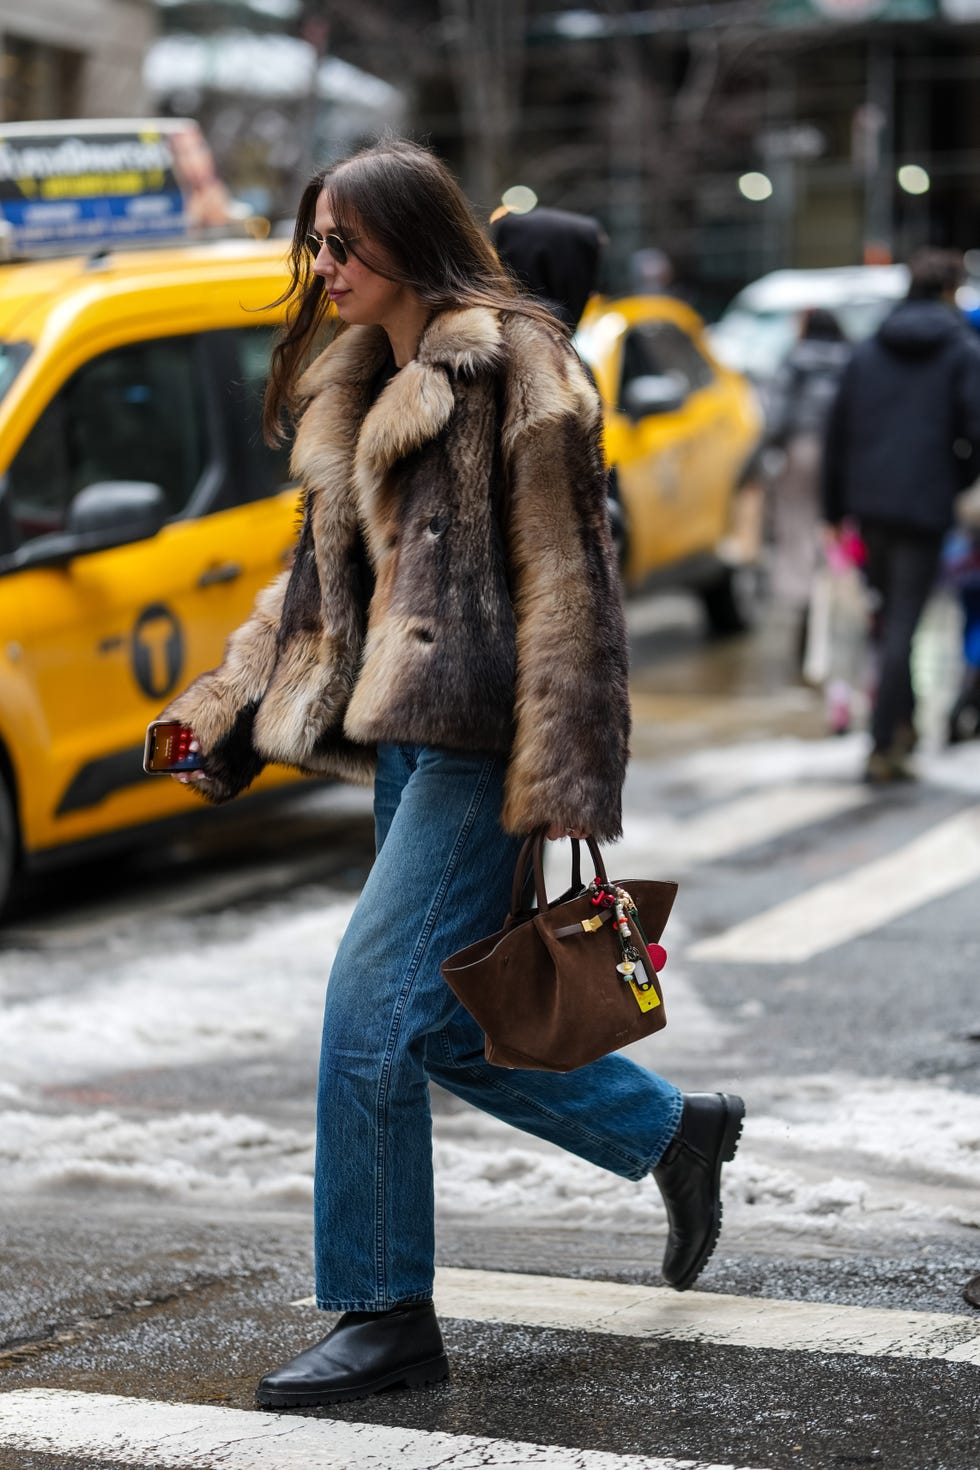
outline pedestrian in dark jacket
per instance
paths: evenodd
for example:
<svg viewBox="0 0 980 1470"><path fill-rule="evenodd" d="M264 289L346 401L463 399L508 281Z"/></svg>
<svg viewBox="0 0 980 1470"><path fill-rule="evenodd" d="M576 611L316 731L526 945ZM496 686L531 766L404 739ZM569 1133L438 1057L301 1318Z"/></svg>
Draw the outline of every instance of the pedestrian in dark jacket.
<svg viewBox="0 0 980 1470"><path fill-rule="evenodd" d="M599 399L558 322L518 290L481 232L455 180L429 151L394 139L318 172L302 194L292 247L287 328L275 351L265 408L268 429L296 414L293 468L304 489L304 515L293 567L260 595L250 619L230 637L222 665L195 680L166 713L194 729L204 768L185 780L217 802L241 792L269 762L373 784L378 854L329 975L320 1065L313 1206L317 1305L342 1315L328 1336L261 1380L256 1401L266 1409L320 1405L445 1378L448 1368L433 1304L434 1224L429 1079L494 1115L632 1180L654 1173L671 1224L662 1272L677 1290L690 1286L712 1251L720 1226L720 1166L736 1149L742 1101L722 1094L689 1095L620 1054L564 1074L489 1065L480 1028L441 978L440 961L501 925L524 835L616 837L630 730L626 632L606 513ZM331 325L334 340L307 366L311 352Z"/></svg>
<svg viewBox="0 0 980 1470"><path fill-rule="evenodd" d="M848 517L858 522L867 550L867 575L879 601L876 636L879 670L871 717L872 748L865 774L872 783L909 779L908 756L915 743L914 704L910 664L912 638L938 572L943 538L952 523L955 497L976 478L980 457L980 351L955 304L955 292L963 277L962 259L956 252L927 249L912 257L908 298L889 315L873 337L855 349L831 411L824 446L824 515L833 535Z"/></svg>
<svg viewBox="0 0 980 1470"><path fill-rule="evenodd" d="M525 214L509 213L501 215L490 227L491 238L501 259L511 270L528 293L554 312L570 332L575 330L590 297L596 290L604 233L599 222L593 217L558 209L536 208Z"/></svg>

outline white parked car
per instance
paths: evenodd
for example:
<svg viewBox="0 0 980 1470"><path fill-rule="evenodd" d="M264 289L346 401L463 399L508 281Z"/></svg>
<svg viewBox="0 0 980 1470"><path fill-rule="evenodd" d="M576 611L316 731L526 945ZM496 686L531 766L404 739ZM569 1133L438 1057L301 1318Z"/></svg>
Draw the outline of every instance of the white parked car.
<svg viewBox="0 0 980 1470"><path fill-rule="evenodd" d="M716 323L707 329L713 352L724 364L749 375L764 388L771 381L797 336L803 312L818 306L835 313L847 338L854 343L870 335L894 304L906 295L909 273L904 265L856 266L803 270L781 270L765 275L740 291Z"/></svg>

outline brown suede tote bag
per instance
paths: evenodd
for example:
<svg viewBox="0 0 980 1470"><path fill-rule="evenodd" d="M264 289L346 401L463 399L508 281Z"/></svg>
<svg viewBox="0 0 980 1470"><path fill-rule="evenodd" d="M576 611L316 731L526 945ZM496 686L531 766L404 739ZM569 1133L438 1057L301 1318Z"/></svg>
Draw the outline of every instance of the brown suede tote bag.
<svg viewBox="0 0 980 1470"><path fill-rule="evenodd" d="M587 839L597 876L588 886L582 885L578 842L572 842L572 888L549 905L546 893L543 866L544 834L538 832L525 842L515 869L510 911L500 931L461 950L441 964L442 974L460 1001L485 1031L485 1059L500 1067L568 1072L661 1029L667 1023L658 973L667 957L659 942L678 889L675 882L640 880L609 883L597 844ZM529 866L533 866L536 908L521 910Z"/></svg>

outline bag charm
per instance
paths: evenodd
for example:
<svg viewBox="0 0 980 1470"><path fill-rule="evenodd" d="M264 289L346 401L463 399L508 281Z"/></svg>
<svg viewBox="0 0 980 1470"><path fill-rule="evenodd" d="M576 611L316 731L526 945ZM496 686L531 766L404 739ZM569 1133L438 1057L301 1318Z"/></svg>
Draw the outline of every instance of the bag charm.
<svg viewBox="0 0 980 1470"><path fill-rule="evenodd" d="M661 1005L660 997L643 963L642 953L631 943L632 933L627 916L629 913L646 950L649 963L653 970L659 973L666 963L666 951L661 945L647 943L640 927L636 904L626 889L602 880L597 876L588 887L587 891L594 907L613 910L612 924L620 943L622 958L616 967L624 982L628 984L641 1010L646 1011Z"/></svg>

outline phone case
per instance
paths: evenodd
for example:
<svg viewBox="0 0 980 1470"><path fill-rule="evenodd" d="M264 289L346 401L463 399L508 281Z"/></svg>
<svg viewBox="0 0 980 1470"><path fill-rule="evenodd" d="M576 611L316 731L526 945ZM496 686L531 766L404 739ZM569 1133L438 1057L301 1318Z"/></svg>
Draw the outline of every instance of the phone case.
<svg viewBox="0 0 980 1470"><path fill-rule="evenodd" d="M165 774L203 769L203 762L199 753L190 751L189 747L194 737L193 730L177 722L169 721L153 721L147 729L143 763L145 771L152 774Z"/></svg>

